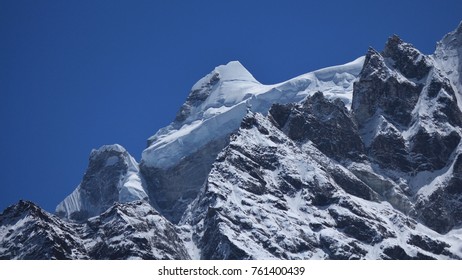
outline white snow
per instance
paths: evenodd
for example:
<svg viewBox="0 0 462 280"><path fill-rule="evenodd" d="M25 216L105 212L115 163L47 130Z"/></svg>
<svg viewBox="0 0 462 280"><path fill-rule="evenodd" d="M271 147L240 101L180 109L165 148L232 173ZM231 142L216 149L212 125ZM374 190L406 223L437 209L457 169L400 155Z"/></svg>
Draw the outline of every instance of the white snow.
<svg viewBox="0 0 462 280"><path fill-rule="evenodd" d="M180 239L181 238L183 240L183 244L192 260L199 260L201 255L201 251L198 247L193 240L193 235L194 231L190 225L181 225L183 226L178 226Z"/></svg>
<svg viewBox="0 0 462 280"><path fill-rule="evenodd" d="M77 212L84 208L83 205L83 201L81 198L80 193L81 195L81 189L79 184L76 189L60 203L57 206L55 210L56 213L65 213L67 219L68 218L70 217L71 213Z"/></svg>
<svg viewBox="0 0 462 280"><path fill-rule="evenodd" d="M255 112L266 113L273 103L282 103L297 102L313 94L317 91L323 91L325 96L329 98L341 98L348 108L352 100L353 83L360 72L365 58L361 57L351 62L343 65L325 68L305 74L285 82L273 85L264 85L260 83L237 61L233 61L225 65L219 66L199 81L193 86L192 91L201 89L218 73L219 81L211 90L210 94L204 102L191 109L191 114L180 124L174 123L158 131L154 136L150 137L151 145L143 151L142 162L147 166L165 169L175 165L183 158L193 153L211 141L225 137L237 129L248 110Z"/></svg>
<svg viewBox="0 0 462 280"><path fill-rule="evenodd" d="M425 171L418 173L410 182L412 187L417 190L416 196L420 199L426 199L438 189L438 188L446 186L453 175L454 171L454 166L455 162L454 159L457 155L461 153L462 149L462 144L459 144L456 150L457 151L450 160L453 163L442 169L431 172Z"/></svg>
<svg viewBox="0 0 462 280"><path fill-rule="evenodd" d="M90 154L90 158L92 158L98 156L99 154L104 153L109 151L113 151L121 153L127 152L125 148L118 144L114 144L110 145L104 145L97 149L93 149Z"/></svg>

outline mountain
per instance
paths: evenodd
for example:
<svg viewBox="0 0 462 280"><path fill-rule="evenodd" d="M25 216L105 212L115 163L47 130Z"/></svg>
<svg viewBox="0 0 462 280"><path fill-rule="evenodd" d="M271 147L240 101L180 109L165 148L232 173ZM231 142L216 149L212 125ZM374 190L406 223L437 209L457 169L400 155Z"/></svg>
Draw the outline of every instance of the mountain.
<svg viewBox="0 0 462 280"><path fill-rule="evenodd" d="M394 34L389 38L381 52L369 47L366 55L346 64L317 70L275 85L262 85L237 61L219 66L195 84L173 122L150 137L139 164L121 145L107 145L91 152L87 171L77 189L57 206L55 215L47 213L32 203L22 201L6 209L0 216L0 258L6 259L462 259L462 129L462 24L438 43L434 54L426 55Z"/></svg>
<svg viewBox="0 0 462 280"><path fill-rule="evenodd" d="M201 259L304 259L308 258L353 259L439 258L456 257L458 247L444 236L428 229L381 200L380 196L345 168L327 157L309 140L294 140L278 128L277 122L271 117L265 117L257 113L247 115L237 133L233 135L229 145L218 157L208 177L203 191L191 206L191 210L182 223L192 224L197 244L201 250ZM324 97L320 94L307 102L317 102ZM298 118L294 118L286 124L289 128ZM299 108L293 107L289 109L297 114Z"/></svg>
<svg viewBox="0 0 462 280"><path fill-rule="evenodd" d="M116 203L99 216L90 218L83 223L72 223L64 221L51 214L47 213L31 202L23 201L6 209L0 217L1 228L0 233L0 253L1 259L135 259L189 259L189 255L174 226L163 217L146 202L140 200L122 204Z"/></svg>
<svg viewBox="0 0 462 280"><path fill-rule="evenodd" d="M57 206L56 211L57 215L73 221L82 222L93 216L100 214L112 206L114 202L119 202L123 203L138 200L148 200L148 196L145 190L142 176L139 170L138 164L135 160L122 146L116 144L114 145L106 145L97 150L93 150L90 155L89 165L81 183L76 189Z"/></svg>
<svg viewBox="0 0 462 280"><path fill-rule="evenodd" d="M348 105L351 99L354 78L359 74L363 61L363 57L352 62L341 66L332 67L312 72L276 85L262 85L238 62L231 62L226 65L220 66L200 80L194 85L185 103L180 109L174 121L168 126L160 130L148 140L148 148L143 152L140 167L148 185L150 198L157 203L161 212L172 221L178 222L183 214L188 204L196 197L206 178L219 152L228 144L230 135L236 131L248 110L255 112L267 113L273 103L282 103L297 102L316 91L321 90L332 98L341 97Z"/></svg>

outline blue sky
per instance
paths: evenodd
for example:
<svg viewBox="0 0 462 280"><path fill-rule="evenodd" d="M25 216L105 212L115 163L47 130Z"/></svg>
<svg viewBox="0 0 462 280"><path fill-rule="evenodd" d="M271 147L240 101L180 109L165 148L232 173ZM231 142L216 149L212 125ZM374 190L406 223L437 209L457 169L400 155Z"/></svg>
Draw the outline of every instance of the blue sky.
<svg viewBox="0 0 462 280"><path fill-rule="evenodd" d="M120 143L138 160L149 136L172 121L178 109L185 99L192 85L216 66L237 59L262 83L276 83L319 68L345 63L365 54L369 45L381 51L388 36L396 34L425 53L432 53L436 43L444 34L455 29L462 19L462 1L248 1L239 0L229 1L71 1L48 1L0 0L0 160L0 211L21 199L31 200L50 211L78 185L85 171L91 149L107 144Z"/></svg>

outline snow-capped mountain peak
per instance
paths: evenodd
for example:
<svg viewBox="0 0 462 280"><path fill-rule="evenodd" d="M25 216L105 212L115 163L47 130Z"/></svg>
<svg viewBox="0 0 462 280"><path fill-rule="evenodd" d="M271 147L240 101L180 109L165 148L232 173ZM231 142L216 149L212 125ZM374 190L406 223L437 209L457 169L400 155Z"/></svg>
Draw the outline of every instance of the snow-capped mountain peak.
<svg viewBox="0 0 462 280"><path fill-rule="evenodd" d="M256 83L260 84L247 69L238 61L230 61L225 65L221 65L217 67L210 73L204 77L194 84L191 90L192 91L200 89L206 84L210 83L210 82L216 75L222 81L247 81Z"/></svg>
<svg viewBox="0 0 462 280"><path fill-rule="evenodd" d="M192 88L187 100L180 110L174 122L167 127L160 130L148 140L149 147L143 152L142 162L147 166L165 169L171 167L184 157L194 152L212 139L220 138L236 130L248 109L257 112L266 113L272 103L280 103L297 102L317 91L321 90L329 97L333 98L341 97L348 106L351 99L352 85L360 71L365 58L360 57L352 62L342 65L322 69L302 75L289 81L273 85L261 85L238 61L232 61L226 65L218 66L210 73L196 83Z"/></svg>
<svg viewBox="0 0 462 280"><path fill-rule="evenodd" d="M105 145L97 149L92 150L89 159L89 166L82 181L76 189L57 206L56 213L60 216L70 220L79 221L83 221L93 216L100 214L111 206L115 202L119 202L123 203L138 200L148 200L148 196L144 188L143 180L139 170L138 163L121 145L115 144L113 145Z"/></svg>
<svg viewBox="0 0 462 280"><path fill-rule="evenodd" d="M141 169L152 192L149 197L156 200L164 215L177 222L187 205L197 194L218 154L228 143L229 135L237 130L248 111L266 114L274 103L286 104L292 102L298 102L318 91L322 91L328 99L340 98L348 108L351 103L354 82L361 70L364 60L363 56L351 62L343 65L325 68L304 74L285 82L273 85L264 85L257 82L239 62L231 62L224 66L220 66L207 75L194 86L176 118L170 125L160 130L148 140L148 147L142 152ZM176 213L173 218L169 213Z"/></svg>

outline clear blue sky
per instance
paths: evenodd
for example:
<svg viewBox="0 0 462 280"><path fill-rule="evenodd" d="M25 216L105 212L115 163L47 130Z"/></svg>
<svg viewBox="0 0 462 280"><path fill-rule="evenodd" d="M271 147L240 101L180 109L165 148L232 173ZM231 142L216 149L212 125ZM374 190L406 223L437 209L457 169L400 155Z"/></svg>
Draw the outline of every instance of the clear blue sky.
<svg viewBox="0 0 462 280"><path fill-rule="evenodd" d="M426 53L432 53L436 42L446 33L453 30L462 19L462 0L430 1L235 1L97 1L46 1L0 0L0 211L21 199L32 200L49 211L54 211L55 206L78 185L86 168L90 151L104 144L121 143L138 161L146 143L146 139L171 121L194 83L216 66L232 60L239 60L263 83L276 83L319 68L345 63L365 54L369 45L381 51L388 37L394 32Z"/></svg>

